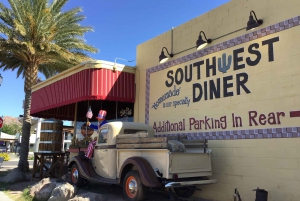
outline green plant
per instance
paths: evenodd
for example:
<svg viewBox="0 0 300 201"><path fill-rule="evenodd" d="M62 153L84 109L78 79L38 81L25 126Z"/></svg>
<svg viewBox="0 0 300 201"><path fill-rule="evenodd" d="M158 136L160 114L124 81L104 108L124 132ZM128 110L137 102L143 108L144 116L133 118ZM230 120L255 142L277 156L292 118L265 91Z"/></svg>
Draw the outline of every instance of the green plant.
<svg viewBox="0 0 300 201"><path fill-rule="evenodd" d="M23 191L22 196L22 201L34 201L35 199L31 196L29 194L29 188L25 188Z"/></svg>
<svg viewBox="0 0 300 201"><path fill-rule="evenodd" d="M30 156L32 155L28 156L28 160L34 160L34 156Z"/></svg>
<svg viewBox="0 0 300 201"><path fill-rule="evenodd" d="M10 155L7 153L0 153L0 157L3 157L4 159L4 161L9 161L10 159Z"/></svg>
<svg viewBox="0 0 300 201"><path fill-rule="evenodd" d="M4 124L2 128L2 132L12 135L16 135L14 134L19 133L21 132L21 125L19 125L15 123L10 123L12 124Z"/></svg>

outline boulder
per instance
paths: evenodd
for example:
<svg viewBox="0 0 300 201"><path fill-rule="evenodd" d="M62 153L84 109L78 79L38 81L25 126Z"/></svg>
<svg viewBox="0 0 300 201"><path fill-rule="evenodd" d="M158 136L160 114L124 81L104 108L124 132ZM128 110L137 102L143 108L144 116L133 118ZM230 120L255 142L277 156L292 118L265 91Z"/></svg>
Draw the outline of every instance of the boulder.
<svg viewBox="0 0 300 201"><path fill-rule="evenodd" d="M77 191L77 187L74 186L69 183L65 182L66 183L57 183L55 188L54 188L48 201L66 201L72 198L76 195Z"/></svg>
<svg viewBox="0 0 300 201"><path fill-rule="evenodd" d="M106 201L106 199L104 195L88 192L86 193L80 194L71 199L67 200L70 201Z"/></svg>
<svg viewBox="0 0 300 201"><path fill-rule="evenodd" d="M65 181L66 182L72 183L71 182L71 178L70 174L66 174L62 176L61 179Z"/></svg>
<svg viewBox="0 0 300 201"><path fill-rule="evenodd" d="M29 194L37 200L47 200L51 195L52 191L56 186L56 184L55 179L45 178L44 179L35 184L30 187Z"/></svg>
<svg viewBox="0 0 300 201"><path fill-rule="evenodd" d="M168 146L167 144L168 150L170 150L172 152L186 152L186 151L185 147L183 143L177 140L168 140Z"/></svg>
<svg viewBox="0 0 300 201"><path fill-rule="evenodd" d="M2 182L9 183L16 183L24 181L27 181L28 179L26 175L27 174L21 171L17 168L16 168L14 169L5 176L2 180Z"/></svg>

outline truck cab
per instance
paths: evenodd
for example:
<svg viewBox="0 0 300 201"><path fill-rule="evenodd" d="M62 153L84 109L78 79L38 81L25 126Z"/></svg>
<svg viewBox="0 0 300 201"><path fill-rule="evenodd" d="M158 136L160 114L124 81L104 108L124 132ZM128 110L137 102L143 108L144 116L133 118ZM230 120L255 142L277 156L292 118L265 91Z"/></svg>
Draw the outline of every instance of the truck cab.
<svg viewBox="0 0 300 201"><path fill-rule="evenodd" d="M94 156L92 162L94 168L97 174L103 177L107 178L114 179L118 178L117 171L117 156L116 141L117 135L121 133L126 134L147 133L148 137L154 137L154 132L152 127L142 124L137 123L117 122L109 123L102 126L98 134L98 140L94 150Z"/></svg>

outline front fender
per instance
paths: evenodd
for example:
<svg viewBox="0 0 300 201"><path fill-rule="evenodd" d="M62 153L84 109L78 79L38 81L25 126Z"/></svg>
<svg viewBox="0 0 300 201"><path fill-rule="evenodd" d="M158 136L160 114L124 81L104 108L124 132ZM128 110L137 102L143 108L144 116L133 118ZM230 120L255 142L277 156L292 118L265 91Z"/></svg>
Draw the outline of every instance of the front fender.
<svg viewBox="0 0 300 201"><path fill-rule="evenodd" d="M78 156L74 156L70 161L69 166L70 169L73 165L73 164L77 164L79 170L82 177L88 180L90 180L91 176L89 169L90 170L91 163L86 159L82 157Z"/></svg>
<svg viewBox="0 0 300 201"><path fill-rule="evenodd" d="M141 177L141 178L143 185L147 186L148 187L162 187L162 186L161 182L157 179L157 176L151 165L147 159L140 157L131 157L127 159L126 159L123 164L120 171L119 179L119 183L121 183L125 177L126 173L130 171L134 165L136 167Z"/></svg>

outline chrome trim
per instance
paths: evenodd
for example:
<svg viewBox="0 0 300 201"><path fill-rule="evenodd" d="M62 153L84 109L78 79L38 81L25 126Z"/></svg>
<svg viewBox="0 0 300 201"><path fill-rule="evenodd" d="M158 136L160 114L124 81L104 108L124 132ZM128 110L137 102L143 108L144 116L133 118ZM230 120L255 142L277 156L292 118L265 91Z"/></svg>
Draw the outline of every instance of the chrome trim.
<svg viewBox="0 0 300 201"><path fill-rule="evenodd" d="M72 176L76 179L77 182L78 180L78 170L77 169L73 172Z"/></svg>
<svg viewBox="0 0 300 201"><path fill-rule="evenodd" d="M132 179L132 181L131 179L128 185L128 188L131 193L134 194L137 192L137 184L136 180Z"/></svg>
<svg viewBox="0 0 300 201"><path fill-rule="evenodd" d="M180 187L189 186L196 185L211 184L219 182L215 179L210 179L212 180L205 180L191 181L175 182L171 182L166 184L165 187L169 188L172 187Z"/></svg>

